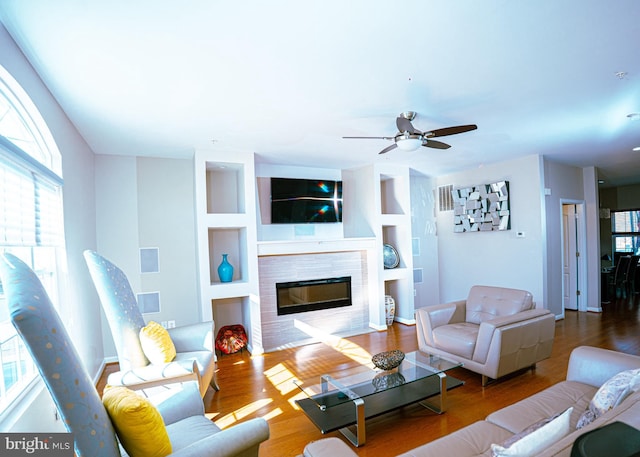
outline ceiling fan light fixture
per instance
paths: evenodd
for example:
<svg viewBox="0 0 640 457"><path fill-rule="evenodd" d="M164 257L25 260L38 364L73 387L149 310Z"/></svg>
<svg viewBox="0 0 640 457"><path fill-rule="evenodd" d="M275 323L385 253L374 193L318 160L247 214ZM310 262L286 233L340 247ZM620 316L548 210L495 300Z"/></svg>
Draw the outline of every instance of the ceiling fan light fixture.
<svg viewBox="0 0 640 457"><path fill-rule="evenodd" d="M396 139L396 144L399 149L406 151L413 151L417 149L422 146L423 141L421 136L417 135L405 135L407 136L402 136Z"/></svg>

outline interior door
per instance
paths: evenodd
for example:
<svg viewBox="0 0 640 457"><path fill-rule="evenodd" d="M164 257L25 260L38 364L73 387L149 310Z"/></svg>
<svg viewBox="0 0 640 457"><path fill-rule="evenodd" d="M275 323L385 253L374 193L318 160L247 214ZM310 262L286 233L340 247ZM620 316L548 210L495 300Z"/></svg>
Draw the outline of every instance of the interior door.
<svg viewBox="0 0 640 457"><path fill-rule="evenodd" d="M578 260L577 237L576 210L576 205L570 204L563 204L563 280L563 305L565 309L578 310Z"/></svg>

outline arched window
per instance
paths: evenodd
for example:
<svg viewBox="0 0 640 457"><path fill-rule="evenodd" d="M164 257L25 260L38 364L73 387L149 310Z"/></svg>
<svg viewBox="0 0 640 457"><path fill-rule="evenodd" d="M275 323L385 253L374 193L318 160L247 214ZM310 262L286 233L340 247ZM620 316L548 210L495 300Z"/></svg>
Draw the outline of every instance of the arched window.
<svg viewBox="0 0 640 457"><path fill-rule="evenodd" d="M38 275L54 303L58 303L58 266L63 256L64 243L63 226L61 156L45 123L36 107L20 86L4 69L0 66L0 252L11 252L30 265ZM25 391L26 387L36 379L36 370L21 340L10 323L3 288L0 282L0 396L0 414Z"/></svg>

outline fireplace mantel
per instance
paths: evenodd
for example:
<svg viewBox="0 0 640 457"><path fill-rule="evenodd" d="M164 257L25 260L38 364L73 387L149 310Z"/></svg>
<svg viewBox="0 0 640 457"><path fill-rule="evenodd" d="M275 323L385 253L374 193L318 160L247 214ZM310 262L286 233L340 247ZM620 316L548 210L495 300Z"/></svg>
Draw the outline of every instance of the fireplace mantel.
<svg viewBox="0 0 640 457"><path fill-rule="evenodd" d="M263 256L286 255L338 252L357 251L375 249L376 245L376 239L372 237L347 238L326 240L290 240L264 241L258 242L257 249L259 257Z"/></svg>

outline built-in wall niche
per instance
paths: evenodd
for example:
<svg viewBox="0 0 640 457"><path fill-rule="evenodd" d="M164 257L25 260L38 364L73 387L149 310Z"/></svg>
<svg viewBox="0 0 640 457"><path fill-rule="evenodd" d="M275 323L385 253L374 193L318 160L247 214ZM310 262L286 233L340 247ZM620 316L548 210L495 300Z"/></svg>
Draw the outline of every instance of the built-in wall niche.
<svg viewBox="0 0 640 457"><path fill-rule="evenodd" d="M380 174L381 214L405 214L405 210L400 200L403 199L404 177Z"/></svg>
<svg viewBox="0 0 640 457"><path fill-rule="evenodd" d="M398 248L400 244L402 233L405 232L404 228L393 225L388 226L382 226L382 236L383 244L388 244L394 247L394 248L398 253L399 259L399 263L398 268L405 268L405 263L403 259L403 255Z"/></svg>
<svg viewBox="0 0 640 457"><path fill-rule="evenodd" d="M212 214L245 214L244 175L244 168L243 164L238 163L206 162L207 213Z"/></svg>
<svg viewBox="0 0 640 457"><path fill-rule="evenodd" d="M215 299L211 300L212 312L213 319L215 323L215 327L216 334L219 329L224 326L231 325L242 324L246 329L249 336L249 327L245 321L245 316L249 316L249 311L248 309L250 305L248 297L228 297L230 298Z"/></svg>
<svg viewBox="0 0 640 457"><path fill-rule="evenodd" d="M247 233L246 228L209 228L208 233L209 248L210 278L211 284L220 283L217 269L221 262L224 254L228 254L228 261L234 268L232 281L248 281L248 272L245 267L248 261L247 254Z"/></svg>

